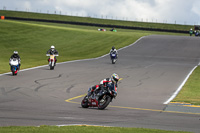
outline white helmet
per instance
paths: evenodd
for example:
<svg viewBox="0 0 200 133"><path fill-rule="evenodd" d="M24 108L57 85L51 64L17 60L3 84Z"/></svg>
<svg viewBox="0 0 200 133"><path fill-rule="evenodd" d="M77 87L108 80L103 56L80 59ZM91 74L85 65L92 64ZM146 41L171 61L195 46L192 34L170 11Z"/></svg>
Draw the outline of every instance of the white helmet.
<svg viewBox="0 0 200 133"><path fill-rule="evenodd" d="M55 49L55 45L54 47L52 44L51 49Z"/></svg>
<svg viewBox="0 0 200 133"><path fill-rule="evenodd" d="M14 54L18 54L18 51L14 51Z"/></svg>

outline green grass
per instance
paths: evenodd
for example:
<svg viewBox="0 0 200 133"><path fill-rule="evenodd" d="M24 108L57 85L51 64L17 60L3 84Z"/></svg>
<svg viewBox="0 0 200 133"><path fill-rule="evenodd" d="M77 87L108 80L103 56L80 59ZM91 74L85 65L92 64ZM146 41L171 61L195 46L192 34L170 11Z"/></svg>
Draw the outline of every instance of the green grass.
<svg viewBox="0 0 200 133"><path fill-rule="evenodd" d="M200 83L199 81L200 77L199 79L200 71L200 67L197 67L193 72L188 80L185 84L182 89L173 101L174 102L183 102L190 103L194 105L200 105Z"/></svg>
<svg viewBox="0 0 200 133"><path fill-rule="evenodd" d="M194 27L195 26L188 25L172 24L156 23L144 22L128 21L114 20L104 19L100 19L88 17L78 17L63 15L50 14L34 13L26 12L12 11L0 10L0 16L15 17L32 18L38 19L55 20L67 21L78 22L94 23L99 24L119 25L124 26L140 27L151 28L165 29L172 30L176 29L177 30L189 31L189 29Z"/></svg>
<svg viewBox="0 0 200 133"><path fill-rule="evenodd" d="M187 133L189 132L177 131L169 131L153 129L135 128L131 128L113 127L107 127L89 126L64 126L60 127L54 126L41 126L39 127L0 127L0 132L3 133Z"/></svg>

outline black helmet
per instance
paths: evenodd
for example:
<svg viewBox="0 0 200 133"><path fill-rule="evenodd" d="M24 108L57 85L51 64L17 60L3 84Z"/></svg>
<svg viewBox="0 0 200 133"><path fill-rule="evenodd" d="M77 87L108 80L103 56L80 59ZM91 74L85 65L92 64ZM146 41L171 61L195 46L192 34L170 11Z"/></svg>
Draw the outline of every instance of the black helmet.
<svg viewBox="0 0 200 133"><path fill-rule="evenodd" d="M113 50L116 48L113 46L112 49Z"/></svg>

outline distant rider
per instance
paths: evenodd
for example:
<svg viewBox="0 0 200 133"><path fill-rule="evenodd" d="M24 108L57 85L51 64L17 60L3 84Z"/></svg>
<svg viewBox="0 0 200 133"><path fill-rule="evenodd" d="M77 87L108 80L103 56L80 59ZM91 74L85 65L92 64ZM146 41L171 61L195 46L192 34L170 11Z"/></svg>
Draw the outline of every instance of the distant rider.
<svg viewBox="0 0 200 133"><path fill-rule="evenodd" d="M87 96L88 99L93 93L98 92L96 91L101 89L101 88L109 86L114 85L114 88L117 89L117 84L119 80L119 76L115 73L114 72L111 76L111 78L107 78L101 81L99 85L95 85L90 88L89 88Z"/></svg>
<svg viewBox="0 0 200 133"><path fill-rule="evenodd" d="M18 53L18 51L14 51L10 58L10 60L14 58L16 58L18 60L19 64L19 69L21 65L21 59Z"/></svg>
<svg viewBox="0 0 200 133"><path fill-rule="evenodd" d="M114 46L113 46L111 50L110 51L110 55L114 53L116 53L116 57L118 58L118 53Z"/></svg>
<svg viewBox="0 0 200 133"><path fill-rule="evenodd" d="M53 55L58 55L58 51L54 48L56 47L52 45L48 51L47 50L47 54ZM55 58L55 66L57 61L56 57L57 56L53 57ZM50 59L51 58L48 58L48 63Z"/></svg>
<svg viewBox="0 0 200 133"><path fill-rule="evenodd" d="M189 32L190 36L192 36L193 32L192 27Z"/></svg>

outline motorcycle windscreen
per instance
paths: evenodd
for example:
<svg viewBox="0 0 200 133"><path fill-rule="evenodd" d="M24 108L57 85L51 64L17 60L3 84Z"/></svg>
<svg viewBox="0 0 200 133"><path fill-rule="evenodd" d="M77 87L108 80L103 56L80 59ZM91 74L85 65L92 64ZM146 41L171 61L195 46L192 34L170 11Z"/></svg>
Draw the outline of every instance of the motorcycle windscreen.
<svg viewBox="0 0 200 133"><path fill-rule="evenodd" d="M15 58L13 58L10 62L11 65L17 66L19 63L19 61Z"/></svg>

